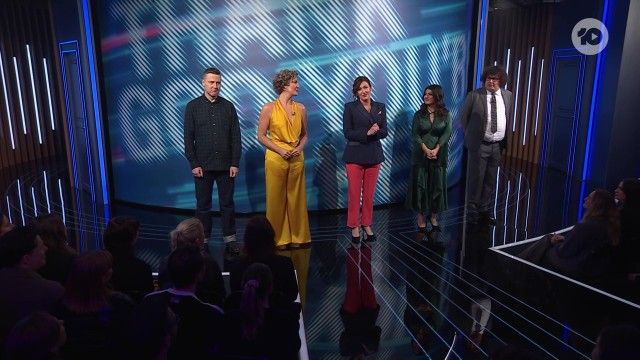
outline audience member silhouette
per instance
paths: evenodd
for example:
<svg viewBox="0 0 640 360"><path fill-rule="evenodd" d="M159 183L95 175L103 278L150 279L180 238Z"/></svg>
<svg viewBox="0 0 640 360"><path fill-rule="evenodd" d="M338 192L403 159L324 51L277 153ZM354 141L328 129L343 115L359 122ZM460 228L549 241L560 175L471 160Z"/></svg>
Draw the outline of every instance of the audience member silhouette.
<svg viewBox="0 0 640 360"><path fill-rule="evenodd" d="M67 342L62 348L62 358L79 359L112 359L122 353L122 334L127 326L134 304L128 296L122 293L111 291L109 287L109 283L112 272L112 257L109 252L102 250L88 252L78 256L74 261L71 272L67 280L62 304L56 312L57 316L64 321L67 334Z"/></svg>
<svg viewBox="0 0 640 360"><path fill-rule="evenodd" d="M31 226L23 227L18 226L0 237L0 290L0 339L0 343L17 321L36 311L50 311L56 307L63 295L64 289L59 283L42 278L36 271L42 267L46 261L45 253L47 248Z"/></svg>
<svg viewBox="0 0 640 360"><path fill-rule="evenodd" d="M133 359L167 359L169 350L177 334L178 324L179 320L173 311L165 304L161 302L154 302L137 307L134 312L129 327L126 332L126 336L127 340L126 345L129 357Z"/></svg>
<svg viewBox="0 0 640 360"><path fill-rule="evenodd" d="M67 231L66 227L59 216L54 214L46 214L33 219L32 223L47 248L46 257L46 264L38 271L44 278L64 284L71 269L73 261L77 255L76 251L69 246L67 240Z"/></svg>
<svg viewBox="0 0 640 360"><path fill-rule="evenodd" d="M199 299L208 303L221 306L226 295L226 291L219 264L204 250L206 245L204 228L200 220L196 218L189 218L179 223L175 229L170 234L170 242L171 250L187 246L194 246L199 249L203 257L205 268L205 273L203 279L197 284L196 295ZM161 260L159 268L159 284L162 289L173 287L167 269L168 256Z"/></svg>
<svg viewBox="0 0 640 360"><path fill-rule="evenodd" d="M13 229L16 226L10 222L6 215L0 211L0 236L1 236Z"/></svg>
<svg viewBox="0 0 640 360"><path fill-rule="evenodd" d="M253 263L244 273L242 281L242 291L232 293L225 304L228 327L224 350L225 355L246 358L289 359L298 359L298 354L301 344L299 336L299 322L300 304L296 302L287 302L273 296L273 274L267 265L260 263Z"/></svg>
<svg viewBox="0 0 640 360"><path fill-rule="evenodd" d="M168 260L168 271L170 279L174 287L147 295L139 307L162 307L169 308L179 319L175 338L169 349L168 359L191 359L214 358L219 357L223 333L228 327L224 322L224 313L219 307L204 302L195 295L197 283L204 277L205 271L204 261L200 249L188 246L178 248L171 253Z"/></svg>
<svg viewBox="0 0 640 360"><path fill-rule="evenodd" d="M111 278L111 283L114 289L122 292L130 296L134 301L138 302L147 294L153 291L153 279L150 265L144 261L136 257L135 252L135 243L138 237L139 223L137 219L130 217L114 217L109 222L103 236L104 247L110 252L113 257L113 274Z"/></svg>
<svg viewBox="0 0 640 360"><path fill-rule="evenodd" d="M582 220L565 236L553 235L550 239L552 245L545 254L544 264L559 272L581 280L587 280L600 279L611 271L611 246L618 246L620 229L619 215L612 195L607 190L596 189L584 200L585 213Z"/></svg>
<svg viewBox="0 0 640 360"><path fill-rule="evenodd" d="M615 192L615 198L617 202L620 213L620 246L619 253L621 256L617 259L621 265L623 271L627 274L636 274L640 273L640 179L629 178L621 181Z"/></svg>
<svg viewBox="0 0 640 360"><path fill-rule="evenodd" d="M615 325L606 327L599 334L597 342L592 352L592 360L640 360L640 330L636 327L629 325Z"/></svg>
<svg viewBox="0 0 640 360"><path fill-rule="evenodd" d="M59 350L66 340L66 334L64 325L62 321L45 312L38 311L31 314L21 320L13 327L6 340L5 344L4 359L9 360L48 360L59 359Z"/></svg>
<svg viewBox="0 0 640 360"><path fill-rule="evenodd" d="M244 247L242 256L230 264L230 285L231 291L239 291L242 289L241 282L242 277L247 268L252 264L258 262L266 264L271 270L273 274L274 284L274 291L282 293L284 300L292 302L295 301L298 295L298 287L293 264L290 258L276 254L275 239L275 232L269 221L265 216L258 215L251 218L247 224L245 229L244 242Z"/></svg>

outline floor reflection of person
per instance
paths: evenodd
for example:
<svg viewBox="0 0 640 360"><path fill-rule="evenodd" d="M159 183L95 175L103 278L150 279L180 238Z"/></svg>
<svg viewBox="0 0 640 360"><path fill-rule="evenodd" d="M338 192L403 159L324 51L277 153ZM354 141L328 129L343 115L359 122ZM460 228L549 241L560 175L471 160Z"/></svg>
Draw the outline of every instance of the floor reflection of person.
<svg viewBox="0 0 640 360"><path fill-rule="evenodd" d="M371 227L373 218L373 201L376 184L381 164L385 159L380 140L387 136L386 108L383 103L373 101L371 97L372 87L371 82L366 76L358 76L353 83L352 92L356 100L345 104L343 114L343 132L347 142L342 158L346 165L348 185L348 204L347 225L351 230L353 243L360 242L360 225L364 229L365 241L375 241L375 236Z"/></svg>
<svg viewBox="0 0 640 360"><path fill-rule="evenodd" d="M308 218L305 184L304 159L303 150L307 142L307 114L305 106L293 100L294 96L298 95L299 89L298 72L285 69L277 73L273 80L273 87L278 95L277 99L263 106L259 116L258 133L258 141L266 147L265 160L266 200L266 215L275 230L275 239L278 249L303 246L311 241Z"/></svg>
<svg viewBox="0 0 640 360"><path fill-rule="evenodd" d="M407 284L406 289L407 304L405 308L403 319L412 336L411 344L412 352L416 355L421 355L433 347L436 336L435 332L439 330L442 323L441 309L435 309L441 305L441 291L446 285L440 282L443 270L442 263L443 247L436 242L439 232L432 231L426 234L429 241L422 242L418 248L421 256L408 258L406 277Z"/></svg>
<svg viewBox="0 0 640 360"><path fill-rule="evenodd" d="M378 349L381 332L381 328L376 323L380 307L376 300L371 267L371 248L365 244L359 248L351 247L347 250L346 269L347 275L345 299L340 309L340 315L345 329L340 336L340 355L358 358L375 353Z"/></svg>
<svg viewBox="0 0 640 360"><path fill-rule="evenodd" d="M487 332L492 309L492 303L490 294L491 288L484 279L489 279L494 276L494 272L492 268L494 262L488 261L489 255L489 248L491 245L491 225L485 222L478 224L473 224L466 229L467 233L466 238L471 240L464 243L464 251L463 266L466 271L463 273L463 277L468 285L466 292L471 301L469 308L469 314L471 321L470 331L466 336L466 348L469 353L477 353L481 352L481 348L485 345Z"/></svg>
<svg viewBox="0 0 640 360"><path fill-rule="evenodd" d="M423 233L426 229L425 215L429 215L430 222L434 230L440 230L437 217L438 213L447 208L447 176L448 144L451 134L451 116L444 103L444 95L441 85L428 85L423 92L423 102L418 110L414 114L411 132L412 138L412 163L405 206L417 213L417 226Z"/></svg>

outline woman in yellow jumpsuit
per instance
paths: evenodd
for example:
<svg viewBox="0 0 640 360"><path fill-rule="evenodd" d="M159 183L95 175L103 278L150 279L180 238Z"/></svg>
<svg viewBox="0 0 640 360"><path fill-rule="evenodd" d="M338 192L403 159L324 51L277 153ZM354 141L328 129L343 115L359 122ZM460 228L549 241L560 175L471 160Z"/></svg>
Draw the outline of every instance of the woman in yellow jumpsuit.
<svg viewBox="0 0 640 360"><path fill-rule="evenodd" d="M265 160L266 194L266 216L274 228L276 246L280 249L291 247L300 247L309 243L311 239L308 220L305 183L303 149L307 141L307 120L306 109L302 104L293 101L293 97L298 95L299 85L297 72L292 70L283 70L278 72L273 80L273 87L278 95L277 99L263 106L259 117L258 132L258 140L266 147Z"/></svg>

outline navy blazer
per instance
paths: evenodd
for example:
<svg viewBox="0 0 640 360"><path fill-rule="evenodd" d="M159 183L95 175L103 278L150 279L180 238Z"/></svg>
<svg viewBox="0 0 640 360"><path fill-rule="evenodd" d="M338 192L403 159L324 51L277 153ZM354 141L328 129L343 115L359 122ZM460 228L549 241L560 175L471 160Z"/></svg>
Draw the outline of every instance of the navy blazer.
<svg viewBox="0 0 640 360"><path fill-rule="evenodd" d="M345 104L343 114L343 132L347 142L342 159L346 163L352 163L362 165L373 165L381 163L385 160L380 140L387 136L386 109L383 103L371 101L371 111L367 112L359 100L356 100ZM376 122L380 129L375 135L368 136L366 131Z"/></svg>

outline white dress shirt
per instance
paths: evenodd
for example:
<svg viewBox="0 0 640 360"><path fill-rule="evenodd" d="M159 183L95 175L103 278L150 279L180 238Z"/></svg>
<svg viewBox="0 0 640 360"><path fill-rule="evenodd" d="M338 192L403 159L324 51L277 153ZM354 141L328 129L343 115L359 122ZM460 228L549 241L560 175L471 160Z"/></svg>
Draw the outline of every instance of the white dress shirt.
<svg viewBox="0 0 640 360"><path fill-rule="evenodd" d="M505 134L507 121L506 116L506 110L504 100L501 94L501 90L498 90L495 94L496 98L497 114L497 130L495 133L491 133L491 92L487 91L486 99L487 109L487 121L485 125L485 134L483 140L491 142L500 141L504 138Z"/></svg>

